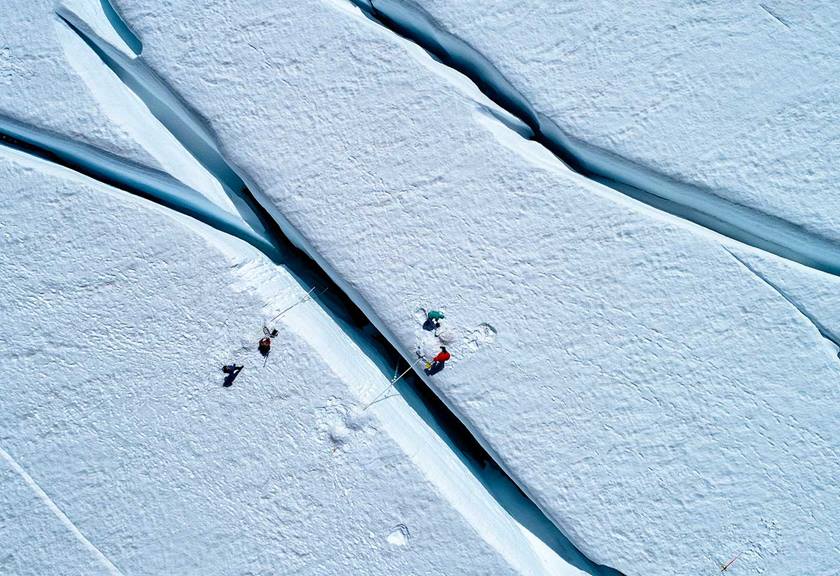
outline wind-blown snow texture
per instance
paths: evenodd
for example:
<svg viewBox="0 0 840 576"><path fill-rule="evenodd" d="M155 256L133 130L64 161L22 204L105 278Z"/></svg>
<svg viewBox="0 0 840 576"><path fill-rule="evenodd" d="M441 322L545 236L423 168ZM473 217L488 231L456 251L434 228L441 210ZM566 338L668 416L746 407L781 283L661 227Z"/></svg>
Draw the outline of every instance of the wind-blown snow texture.
<svg viewBox="0 0 840 576"><path fill-rule="evenodd" d="M837 350L819 333L838 328L832 309L835 279L762 254L655 211L569 172L540 146L519 136L528 132L456 74L340 0L295 2L116 3L131 30L100 1L67 0L66 7L129 59L139 52L208 121L228 157L253 183L410 358L415 347L433 354L439 341L418 327L424 308L443 308L448 315L441 336L455 357L432 382L535 503L591 558L631 574L715 573L734 555L741 574L835 574L838 495ZM265 309L279 310L306 290L247 246L193 221L3 148L2 269L11 289L0 305L7 325L0 348L14 376L3 389L1 533L11 551L0 559L11 573L490 573L574 573L509 516L398 395L378 403L361 420L346 407L388 384L369 357L317 307L283 321L282 349L262 372L251 348ZM569 15L547 2L527 2L487 11L477 25L474 5L438 0L421 3L445 25L485 53L539 109L587 140L835 239L829 190L836 105L830 97L832 13L790 19L778 6L690 6L652 15L638 5L633 15L613 16L608 5ZM17 81L0 99L1 113L169 172L221 209L237 214L225 192L66 23L52 16L52 3L18 3L1 22L10 40L0 47L0 82ZM218 364L243 357L249 366L231 390L218 389ZM576 17L571 35L580 57L557 53L557 31ZM657 70L605 89L620 65ZM760 106L737 99L765 83L778 90ZM754 122L796 101L799 112L777 122ZM714 82L686 84L679 75L702 76L708 64L718 66ZM805 22L807 31L779 47L769 41ZM786 186L806 195L809 201L790 203L780 193ZM707 97L719 102L717 121L709 128ZM566 70L548 74L536 49ZM749 72L723 54L760 63ZM611 42L606 53L590 40L595 33ZM753 8L764 14L761 28L751 28ZM566 80L579 87L556 103ZM800 138L763 138L777 130ZM606 109L593 91L609 91ZM780 72L767 64L786 55Z"/></svg>
<svg viewBox="0 0 840 576"><path fill-rule="evenodd" d="M506 116L415 47L340 3L305 2L279 6L219 1L211 12L199 6L155 4L153 9L122 2L123 14L144 42L144 57L213 124L228 157L244 170L340 276L366 300L409 352L418 343L431 353L435 347L414 316L419 307L443 308L447 313L445 338L456 357L433 382L524 488L589 557L630 574L713 573L739 552L738 569L746 574L835 573L837 565L837 417L830 407L837 403L840 364L812 323L723 249L719 238L654 212L565 170L555 159L499 121ZM744 164L704 132L685 139ZM769 146L746 121L739 125L742 146ZM697 154L721 174L729 163ZM751 172L756 186L769 176L760 166ZM736 106L735 96L721 91L722 106ZM823 159L808 170L825 175ZM672 160L690 178L692 167Z"/></svg>
<svg viewBox="0 0 840 576"><path fill-rule="evenodd" d="M28 118L17 108L50 110L51 135L38 123L3 122L3 132L23 135L43 151L32 157L0 137L1 160L15 159L0 179L7 186L0 214L7 245L0 260L9 288L0 304L7 324L0 351L12 363L12 385L4 389L2 450L4 567L13 573L97 573L171 573L442 573L580 573L550 549L552 537L502 478L479 477L435 428L434 416L422 415L398 394L374 414L358 415L353 406L388 385L380 353L311 301L284 315L268 370L252 350L262 322L307 293L289 270L272 263L246 245L201 223L128 196L138 193L211 224L236 234L235 210L221 186L64 22L53 17L52 6L27 3L2 23L10 30L55 23L52 47L44 55L45 71L33 64L35 78L66 58L95 98L95 106L72 75L55 77L67 100L59 102L38 83L25 86L26 97L4 103L9 116ZM125 129L126 149L107 147L143 163L156 164L195 190L80 143L99 144L74 121L80 110L109 128L112 121ZM226 395L220 395L221 363L244 360L248 369ZM125 192L95 185L54 161L115 184ZM229 397L258 379L259 390L242 401ZM85 182L82 193L62 180ZM180 379L184 388L172 389L172 379ZM53 325L72 327L53 335ZM340 470L348 460L353 472Z"/></svg>
<svg viewBox="0 0 840 576"><path fill-rule="evenodd" d="M325 573L382 574L405 573L507 573L509 569L427 482L373 418L353 415L353 392L295 332L282 325L279 348L264 366L253 345L264 305L248 284L248 276L272 266L259 253L232 239L233 253L205 241L201 225L142 201L3 150L0 160L2 244L0 267L7 288L0 305L5 327L0 339L0 353L7 370L2 405L0 528L4 543L0 564L4 574L164 574ZM221 388L221 365L235 360L247 365L230 389ZM395 547L388 539L401 524L410 528L409 546ZM283 283L264 271L261 278L276 290Z"/></svg>
<svg viewBox="0 0 840 576"><path fill-rule="evenodd" d="M840 119L840 58L837 51L840 34L840 5L829 1L817 5L778 0L747 2L654 3L634 0L617 4L608 0L562 2L489 0L478 5L460 0L417 0L444 28L463 39L489 59L538 110L580 139L671 175L677 179L706 187L713 193L794 222L836 241L840 239L840 202L835 192L840 175L837 162L840 146L836 125Z"/></svg>
<svg viewBox="0 0 840 576"><path fill-rule="evenodd" d="M82 79L78 77L66 58L54 28L57 21L53 14L55 3L50 0L13 0L4 3L0 27L0 113L84 140L101 148L150 164L155 164L122 128L109 121L96 105L95 99L89 94ZM81 0L68 3L78 6Z"/></svg>

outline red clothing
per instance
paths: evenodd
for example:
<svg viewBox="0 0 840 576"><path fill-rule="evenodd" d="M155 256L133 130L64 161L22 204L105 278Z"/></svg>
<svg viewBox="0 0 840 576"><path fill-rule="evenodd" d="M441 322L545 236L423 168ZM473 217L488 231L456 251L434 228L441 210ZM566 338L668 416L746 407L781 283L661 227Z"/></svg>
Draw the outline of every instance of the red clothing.
<svg viewBox="0 0 840 576"><path fill-rule="evenodd" d="M440 362L442 363L450 359L451 357L450 353L442 351L432 359L435 362Z"/></svg>

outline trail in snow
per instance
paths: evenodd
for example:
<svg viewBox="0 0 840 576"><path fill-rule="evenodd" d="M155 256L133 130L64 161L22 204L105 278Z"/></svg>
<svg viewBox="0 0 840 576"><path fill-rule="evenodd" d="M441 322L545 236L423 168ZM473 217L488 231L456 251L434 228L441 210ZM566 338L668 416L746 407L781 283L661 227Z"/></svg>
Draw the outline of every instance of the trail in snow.
<svg viewBox="0 0 840 576"><path fill-rule="evenodd" d="M115 576L122 576L122 572L115 566L105 554L89 541L74 523L64 513L46 493L34 479L0 446L0 455L9 465L24 481L27 485L50 510L81 543L91 552L95 555L100 563L107 569L109 573Z"/></svg>
<svg viewBox="0 0 840 576"><path fill-rule="evenodd" d="M210 131L199 117L143 61L130 59L103 41L70 11L60 8L57 14L91 49L148 107L152 113L192 155L214 175L233 199L241 219L209 201L196 191L166 174L129 162L97 149L0 117L0 143L158 203L246 241L288 270L302 285L329 288L328 296L315 298L337 325L359 345L384 374L400 360L410 358L391 343L396 341L364 302L360 303L313 251L283 217L259 201L260 193L223 158ZM534 539L575 568L590 574L616 575L617 571L591 562L575 547L505 471L483 446L479 436L470 430L415 371L411 371L395 388L420 418L435 432L482 485L490 497L513 518L528 538Z"/></svg>
<svg viewBox="0 0 840 576"><path fill-rule="evenodd" d="M840 246L791 222L727 200L706 189L681 182L605 150L588 144L566 133L555 121L536 110L522 93L483 55L463 40L445 30L420 7L397 0L349 0L370 19L417 44L445 65L468 77L488 97L500 107L521 121L530 131L530 139L542 145L574 171L613 190L667 213L739 242L833 275L840 276Z"/></svg>

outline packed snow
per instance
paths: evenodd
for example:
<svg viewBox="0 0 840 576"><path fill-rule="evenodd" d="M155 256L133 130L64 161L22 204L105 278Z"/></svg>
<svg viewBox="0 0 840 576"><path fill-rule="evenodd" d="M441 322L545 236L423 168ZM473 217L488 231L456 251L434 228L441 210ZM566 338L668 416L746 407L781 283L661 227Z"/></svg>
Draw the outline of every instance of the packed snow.
<svg viewBox="0 0 840 576"><path fill-rule="evenodd" d="M429 20L478 53L536 109L580 140L768 216L832 246L837 239L831 190L836 152L836 9L827 5L812 13L793 5L561 6L545 1L476 4L451 0L309 0L293 3L221 0L213 3L67 0L18 3L0 19L0 82L13 87L0 97L1 272L6 280L0 353L12 366L0 410L0 533L7 545L0 568L14 574L126 573L495 574L699 574L738 573L834 575L839 565L838 354L837 277L774 255L627 195L564 166L505 101L395 32L387 15L428 10ZM375 325L358 332L326 307L305 299L308 287L278 253L269 229L249 213L236 186L248 187L289 238L303 248ZM496 463L477 463L461 450L445 420L404 386L388 387L393 368L370 335L381 332L410 364L446 345L454 357L428 383ZM265 365L254 347L264 321L304 299L277 323L280 332ZM246 364L232 388L221 388L222 363ZM446 312L438 331L421 327L432 308Z"/></svg>

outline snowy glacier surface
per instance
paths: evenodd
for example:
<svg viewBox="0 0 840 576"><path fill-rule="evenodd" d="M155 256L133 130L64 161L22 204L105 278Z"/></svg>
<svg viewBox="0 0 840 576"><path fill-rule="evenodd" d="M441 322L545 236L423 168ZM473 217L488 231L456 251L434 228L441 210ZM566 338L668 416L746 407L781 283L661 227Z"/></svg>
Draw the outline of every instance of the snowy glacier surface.
<svg viewBox="0 0 840 576"><path fill-rule="evenodd" d="M147 2L66 0L55 16L52 2L19 3L0 20L8 48L0 47L0 114L166 173L193 189L217 219L237 221L245 241L266 231L246 217L223 172L233 166L291 238L342 288L410 363L446 344L454 358L428 383L522 492L505 488L463 458L401 390L361 411L388 382L379 353L322 308L306 302L280 323L281 334L265 368L252 347L262 321L307 294L298 277L251 246L195 220L8 147L0 148L2 272L10 287L0 306L10 330L0 338L0 353L14 365L2 405L3 511L0 532L11 545L0 566L12 573L609 574L717 574L728 561L737 574L837 574L840 497L837 276L786 259L788 231L803 235L816 252L839 241L832 185L837 175L837 10L829 3L811 12L793 3L673 5L591 3L358 0ZM600 180L553 155L527 117L494 89L504 83L578 142L757 214L757 234L778 235L779 250L682 211ZM231 390L219 388L219 365L234 359L248 365ZM404 27L419 12L439 31L421 38ZM420 326L430 308L446 312L442 329L432 334ZM544 534L558 529L592 564ZM471 80L470 52L493 64Z"/></svg>
<svg viewBox="0 0 840 576"><path fill-rule="evenodd" d="M282 346L264 366L253 344L265 305L252 283L269 286L282 305L290 301L297 287L272 268L259 253L233 241L218 245L191 221L146 202L41 166L42 162L4 155L1 166L4 236L0 267L8 287L0 306L8 328L0 338L0 350L13 375L3 385L0 520L5 549L0 565L4 574L148 574L343 573L366 574L419 573L508 573L512 570L436 491L374 418L354 412L354 391L295 329L295 323L317 324L317 312L303 310L282 329ZM220 365L234 361L247 365L230 389L222 388Z"/></svg>
<svg viewBox="0 0 840 576"><path fill-rule="evenodd" d="M836 241L840 238L840 206L834 191L840 172L834 159L840 152L836 126L840 117L840 47L840 5L834 2L811 4L781 0L757 2L650 2L634 0L617 4L608 0L570 2L489 0L478 5L460 0L417 0L439 24L485 55L526 97L535 108L584 141L684 181L695 183L718 195L792 221Z"/></svg>

